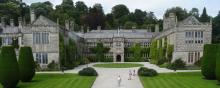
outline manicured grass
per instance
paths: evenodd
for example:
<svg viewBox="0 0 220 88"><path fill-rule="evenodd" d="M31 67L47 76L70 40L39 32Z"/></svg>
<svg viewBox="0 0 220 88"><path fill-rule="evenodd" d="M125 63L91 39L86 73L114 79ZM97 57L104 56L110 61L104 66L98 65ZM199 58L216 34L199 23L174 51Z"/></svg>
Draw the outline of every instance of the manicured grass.
<svg viewBox="0 0 220 88"><path fill-rule="evenodd" d="M220 86L216 80L207 80L203 79L203 76L199 72L197 73L173 73L159 74L158 76L154 77L140 77L140 81L141 80L144 87L145 88L220 88Z"/></svg>
<svg viewBox="0 0 220 88"><path fill-rule="evenodd" d="M91 88L92 85L95 80L96 77L80 76L76 74L38 74L34 77L33 82L27 83L19 83L18 87L21 88ZM2 88L1 86L0 84L0 88Z"/></svg>
<svg viewBox="0 0 220 88"><path fill-rule="evenodd" d="M143 64L139 64L129 63L110 63L106 64L95 64L94 67L98 67L109 68L128 68L135 67L139 67L143 66Z"/></svg>

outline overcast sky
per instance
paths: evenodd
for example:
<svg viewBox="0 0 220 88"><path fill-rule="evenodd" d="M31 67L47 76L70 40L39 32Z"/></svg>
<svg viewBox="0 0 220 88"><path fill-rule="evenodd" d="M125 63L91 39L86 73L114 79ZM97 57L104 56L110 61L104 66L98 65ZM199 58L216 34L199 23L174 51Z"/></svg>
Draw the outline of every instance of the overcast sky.
<svg viewBox="0 0 220 88"><path fill-rule="evenodd" d="M206 7L207 9L208 14L212 16L216 16L220 10L220 0L73 0L74 2L79 1L83 1L88 6L92 6L96 3L101 3L105 12L106 13L107 13L111 12L111 8L116 5L119 4L123 4L127 6L130 10L130 11L134 11L136 8L141 9L145 11L151 11L155 13L155 14L158 18L162 18L164 13L168 7L169 8L176 6L179 6L183 8L186 8L187 10L191 10L191 8L195 7L199 9L201 14L203 8ZM61 0L22 0L25 2L29 5L32 3L39 2L49 1L56 5L60 4L63 1Z"/></svg>

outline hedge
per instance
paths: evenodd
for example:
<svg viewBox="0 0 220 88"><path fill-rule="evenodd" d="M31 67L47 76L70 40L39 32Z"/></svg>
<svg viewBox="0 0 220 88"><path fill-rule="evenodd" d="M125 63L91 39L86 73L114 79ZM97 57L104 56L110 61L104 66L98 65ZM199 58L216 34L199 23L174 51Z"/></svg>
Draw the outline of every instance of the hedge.
<svg viewBox="0 0 220 88"><path fill-rule="evenodd" d="M34 76L35 74L35 66L36 66L34 61L31 47L21 47L20 49L19 56L19 60L18 62L20 70L20 80L23 82L30 82Z"/></svg>
<svg viewBox="0 0 220 88"><path fill-rule="evenodd" d="M0 82L4 87L5 88L16 88L17 83L18 85L19 79L19 67L17 61L15 52L13 46L6 46L2 47L0 55Z"/></svg>
<svg viewBox="0 0 220 88"><path fill-rule="evenodd" d="M216 78L215 73L216 61L218 49L217 50L218 46L217 45L209 44L208 44L204 46L204 50L203 57L201 61L202 65L201 63L201 68L203 76L207 79L214 79Z"/></svg>

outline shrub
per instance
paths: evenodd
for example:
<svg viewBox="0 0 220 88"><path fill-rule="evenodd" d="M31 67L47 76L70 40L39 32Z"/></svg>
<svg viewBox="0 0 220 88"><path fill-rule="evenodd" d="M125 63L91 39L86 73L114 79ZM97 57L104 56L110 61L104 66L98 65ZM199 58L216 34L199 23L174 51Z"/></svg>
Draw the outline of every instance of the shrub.
<svg viewBox="0 0 220 88"><path fill-rule="evenodd" d="M158 75L157 71L153 69L149 69L145 67L142 67L138 69L138 75L141 76L147 76L151 77L156 76Z"/></svg>
<svg viewBox="0 0 220 88"><path fill-rule="evenodd" d="M157 63L157 65L161 65L167 62L168 61L164 58L165 59L159 59Z"/></svg>
<svg viewBox="0 0 220 88"><path fill-rule="evenodd" d="M47 65L48 69L48 70L55 71L59 70L59 66L58 63L57 63L53 60L52 62Z"/></svg>
<svg viewBox="0 0 220 88"><path fill-rule="evenodd" d="M216 53L218 52L217 49L217 45L209 44L208 44L204 46L204 52L203 57L201 61L201 68L203 76L207 79L214 79L216 78L215 75L216 59L216 56L217 58Z"/></svg>
<svg viewBox="0 0 220 88"><path fill-rule="evenodd" d="M82 76L97 76L98 74L94 68L88 67L89 68L85 68L80 71L79 72L78 74Z"/></svg>
<svg viewBox="0 0 220 88"><path fill-rule="evenodd" d="M20 70L20 80L23 82L30 82L34 76L35 74L35 68L36 66L34 61L31 47L21 47L20 50L19 54L19 58L18 62Z"/></svg>
<svg viewBox="0 0 220 88"><path fill-rule="evenodd" d="M216 77L219 82L220 82L220 58L217 58L216 61ZM219 52L218 57L220 57L220 53Z"/></svg>
<svg viewBox="0 0 220 88"><path fill-rule="evenodd" d="M168 66L169 69L178 70L184 69L186 67L186 63L180 59L175 60L172 64L171 62L170 66Z"/></svg>
<svg viewBox="0 0 220 88"><path fill-rule="evenodd" d="M5 88L16 88L17 83L18 85L19 79L19 67L17 61L15 52L13 47L11 46L5 46L3 47L2 47L0 55L0 82L4 87Z"/></svg>

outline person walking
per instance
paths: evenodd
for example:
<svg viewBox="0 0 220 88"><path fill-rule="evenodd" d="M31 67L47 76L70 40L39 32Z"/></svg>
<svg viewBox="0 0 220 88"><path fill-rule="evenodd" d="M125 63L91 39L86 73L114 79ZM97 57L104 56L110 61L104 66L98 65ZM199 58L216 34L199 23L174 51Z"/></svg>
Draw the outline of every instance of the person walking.
<svg viewBox="0 0 220 88"><path fill-rule="evenodd" d="M133 76L137 75L136 74L136 70L134 68L133 72Z"/></svg>
<svg viewBox="0 0 220 88"><path fill-rule="evenodd" d="M131 75L132 77L132 73L130 69L129 71L129 76L128 80L132 80Z"/></svg>
<svg viewBox="0 0 220 88"><path fill-rule="evenodd" d="M118 81L118 87L122 86L121 85L121 82L122 80L120 76L120 74L117 79Z"/></svg>

